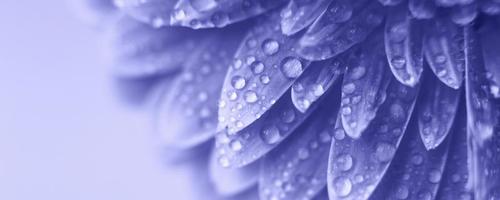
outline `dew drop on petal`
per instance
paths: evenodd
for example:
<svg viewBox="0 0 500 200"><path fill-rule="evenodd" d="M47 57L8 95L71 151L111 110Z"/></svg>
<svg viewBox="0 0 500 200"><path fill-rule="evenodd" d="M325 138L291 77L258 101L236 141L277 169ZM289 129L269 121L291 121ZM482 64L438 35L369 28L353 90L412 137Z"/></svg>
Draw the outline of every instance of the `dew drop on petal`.
<svg viewBox="0 0 500 200"><path fill-rule="evenodd" d="M350 193L352 189L352 183L349 179L342 177L338 177L340 178L335 179L333 183L334 190L337 195L337 196L344 197L348 196Z"/></svg>
<svg viewBox="0 0 500 200"><path fill-rule="evenodd" d="M268 55L272 55L276 54L279 50L279 43L277 41L270 39L268 39L264 41L262 45L263 52Z"/></svg>
<svg viewBox="0 0 500 200"><path fill-rule="evenodd" d="M246 80L243 77L239 76L235 76L231 79L231 83L233 87L234 88L240 90L238 89L242 89L244 88L246 84Z"/></svg>
<svg viewBox="0 0 500 200"><path fill-rule="evenodd" d="M271 126L265 126L261 131L260 135L263 141L268 144L273 144L277 143L280 139L280 133L279 129L275 126L273 125L269 125Z"/></svg>
<svg viewBox="0 0 500 200"><path fill-rule="evenodd" d="M257 96L256 92L252 91L247 91L246 93L245 91L244 97L246 102L249 103L254 103L258 100L258 96Z"/></svg>
<svg viewBox="0 0 500 200"><path fill-rule="evenodd" d="M376 146L376 149L375 154L377 159L381 162L386 162L390 161L393 157L395 153L396 150L394 146L390 144L386 143L380 143Z"/></svg>
<svg viewBox="0 0 500 200"><path fill-rule="evenodd" d="M281 70L285 77L290 78L296 78L302 73L303 69L302 63L296 58L294 57L288 57L284 59L283 60L281 64Z"/></svg>

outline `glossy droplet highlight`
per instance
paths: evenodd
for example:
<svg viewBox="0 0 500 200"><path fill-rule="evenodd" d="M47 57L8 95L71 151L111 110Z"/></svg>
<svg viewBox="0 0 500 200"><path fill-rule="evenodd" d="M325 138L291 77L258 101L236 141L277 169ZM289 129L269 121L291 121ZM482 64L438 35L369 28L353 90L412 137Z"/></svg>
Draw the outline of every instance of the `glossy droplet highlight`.
<svg viewBox="0 0 500 200"><path fill-rule="evenodd" d="M284 59L283 60L281 64L281 70L284 76L288 78L297 78L302 73L303 69L302 63L296 58L294 57L288 57Z"/></svg>
<svg viewBox="0 0 500 200"><path fill-rule="evenodd" d="M242 89L244 88L246 84L246 80L243 77L239 76L235 76L231 79L231 83L233 87L233 88L238 89Z"/></svg>
<svg viewBox="0 0 500 200"><path fill-rule="evenodd" d="M279 43L277 41L269 39L268 39L263 42L262 47L263 50L266 55L272 55L276 54L279 50Z"/></svg>
<svg viewBox="0 0 500 200"><path fill-rule="evenodd" d="M337 196L344 197L348 196L350 193L352 189L352 183L349 179L342 177L338 177L340 178L335 179L333 184L334 190Z"/></svg>
<svg viewBox="0 0 500 200"><path fill-rule="evenodd" d="M280 132L278 128L276 126L272 125L270 126L265 126L262 130L260 134L261 137L264 142L268 144L273 144L277 143L280 139Z"/></svg>

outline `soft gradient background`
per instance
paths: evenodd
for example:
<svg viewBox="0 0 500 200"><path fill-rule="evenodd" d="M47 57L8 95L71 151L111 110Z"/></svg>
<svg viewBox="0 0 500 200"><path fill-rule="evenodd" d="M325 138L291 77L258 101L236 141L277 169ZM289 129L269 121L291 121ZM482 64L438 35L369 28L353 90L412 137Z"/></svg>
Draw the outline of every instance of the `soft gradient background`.
<svg viewBox="0 0 500 200"><path fill-rule="evenodd" d="M76 19L64 1L14 0L0 0L0 199L7 200L49 199L54 200L79 200L118 199L122 200L143 199L188 199L192 192L187 181L187 169L181 166L167 166L161 155L162 150L155 140L156 136L149 132L149 117L147 112L120 104L113 86L108 69L99 51L100 46L99 33L87 27Z"/></svg>

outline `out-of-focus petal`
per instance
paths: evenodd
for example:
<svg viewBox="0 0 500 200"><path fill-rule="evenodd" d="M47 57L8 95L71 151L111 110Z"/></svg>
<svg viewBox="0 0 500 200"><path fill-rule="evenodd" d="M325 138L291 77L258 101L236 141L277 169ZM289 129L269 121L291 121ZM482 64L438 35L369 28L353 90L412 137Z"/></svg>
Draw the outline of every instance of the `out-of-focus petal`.
<svg viewBox="0 0 500 200"><path fill-rule="evenodd" d="M439 188L438 193L435 199L472 199L471 187L467 186L471 175L468 173L468 158L467 151L468 147L466 129L466 119L465 104L461 104L459 112L453 126L452 132L450 134L450 148L443 176Z"/></svg>
<svg viewBox="0 0 500 200"><path fill-rule="evenodd" d="M332 0L316 0L312 1L308 0L291 0L285 8L281 12L281 29L284 34L289 35L295 34L305 28L309 25L320 15L326 10L331 1Z"/></svg>
<svg viewBox="0 0 500 200"><path fill-rule="evenodd" d="M230 133L226 131L219 132L216 137L216 144L219 164L225 167L240 167L253 162L261 157L277 146L281 142L291 134L299 125L303 123L308 115L315 110L316 104L313 105L306 113L302 113L296 109L291 100L289 91L274 104L271 109L260 118L249 126L236 133Z"/></svg>
<svg viewBox="0 0 500 200"><path fill-rule="evenodd" d="M378 0L382 5L389 6L394 6L399 4L404 1L402 0Z"/></svg>
<svg viewBox="0 0 500 200"><path fill-rule="evenodd" d="M171 89L166 92L159 109L157 109L156 128L158 132L162 135L166 145L176 148L189 148L207 140L215 135L217 124L217 106L224 78L230 62L241 39L237 34L231 34L222 40L222 36L216 36L209 38L197 44L197 51L194 51L185 62L183 71L174 83Z"/></svg>
<svg viewBox="0 0 500 200"><path fill-rule="evenodd" d="M484 29L480 33L480 37L482 44L482 53L484 61L485 68L487 72L488 78L490 82L490 93L492 93L495 98L500 98L500 22L498 23L489 21L484 23Z"/></svg>
<svg viewBox="0 0 500 200"><path fill-rule="evenodd" d="M464 78L465 59L463 37L463 28L452 23L449 19L443 18L437 18L439 19L434 19L429 22L429 26L426 26L426 34L424 40L424 51L426 60L433 72L442 82L452 88L457 89L461 86Z"/></svg>
<svg viewBox="0 0 500 200"><path fill-rule="evenodd" d="M89 25L99 28L103 26L107 25L107 22L111 21L117 13L115 8L111 0L73 0L71 1L67 1L77 17L81 20Z"/></svg>
<svg viewBox="0 0 500 200"><path fill-rule="evenodd" d="M221 27L241 21L258 15L264 13L285 3L285 0L209 0L181 0L175 5L175 9L170 18L170 23L173 25L178 25L185 26L197 29L200 28Z"/></svg>
<svg viewBox="0 0 500 200"><path fill-rule="evenodd" d="M385 49L390 68L397 80L406 85L414 87L418 83L423 70L422 31L422 22L418 20L413 19L404 4L399 6L389 9L385 29Z"/></svg>
<svg viewBox="0 0 500 200"><path fill-rule="evenodd" d="M302 112L306 112L309 107L315 102L330 88L332 84L340 78L340 75L344 73L345 69L345 65L341 59L332 59L334 60L329 60L312 63L310 67L293 83L291 93L292 102L298 110Z"/></svg>
<svg viewBox="0 0 500 200"><path fill-rule="evenodd" d="M293 46L298 37L289 37L282 34L280 28L280 22L279 13L277 12L262 17L249 32L242 42L235 56L235 58L226 76L221 96L219 111L219 125L218 130L227 129L229 134L233 134L251 124L262 116L289 88L295 80L301 75L303 71L310 63L298 57L294 51Z"/></svg>
<svg viewBox="0 0 500 200"><path fill-rule="evenodd" d="M114 4L125 13L135 19L148 24L154 27L159 27L163 26L168 25L171 13L174 7L177 0L117 0L113 0Z"/></svg>
<svg viewBox="0 0 500 200"><path fill-rule="evenodd" d="M111 44L109 45L110 51L109 53L113 63L114 71L119 77L126 78L144 78L166 74L181 69L187 57L197 50L197 44L209 35L208 31L204 32L197 32L184 28L166 27L157 29L126 16L123 16L110 30L109 35Z"/></svg>
<svg viewBox="0 0 500 200"><path fill-rule="evenodd" d="M334 137L337 139L332 144L330 152L327 180L329 195L331 199L367 199L372 193L379 183L385 173L393 158L406 129L409 120L412 113L416 98L418 87L412 88L403 85L391 77L391 82L387 90L387 99L377 112L377 116L371 123L359 139L354 139L346 137L341 123L337 122ZM347 170L340 164L336 164L343 159L338 159L339 156L350 157L353 163L351 167Z"/></svg>
<svg viewBox="0 0 500 200"><path fill-rule="evenodd" d="M487 73L483 61L479 36L471 25L465 28L465 35L466 47L465 51L466 57L466 89L467 111L467 124L469 151L469 172L472 178L470 182L474 188L475 199L495 199L500 198L500 192L498 189L500 186L500 149L500 135L498 129L499 117L500 103L489 91L489 84L487 78Z"/></svg>
<svg viewBox="0 0 500 200"><path fill-rule="evenodd" d="M356 139L360 137L362 133L376 116L377 111L386 99L386 89L392 77L391 76L384 52L382 41L382 34L377 34L369 42L362 44L364 45L361 49L353 51L347 61L348 69L343 79L341 109L341 119L344 130L349 136Z"/></svg>
<svg viewBox="0 0 500 200"><path fill-rule="evenodd" d="M467 107L468 124L468 128L472 135L475 141L481 144L482 142L491 138L494 133L494 127L497 122L498 112L494 104L494 98L488 89L490 88L482 54L482 50L479 36L471 25L465 28L465 46L466 64L465 87Z"/></svg>
<svg viewBox="0 0 500 200"><path fill-rule="evenodd" d="M436 149L428 150L419 139L419 134L416 120L412 120L399 147L392 163L380 184L374 192L370 199L412 199L429 200L435 198L443 175L449 149L449 139Z"/></svg>
<svg viewBox="0 0 500 200"><path fill-rule="evenodd" d="M408 8L413 17L417 18L418 19L430 19L434 17L436 13L437 8L433 1L429 0L409 0L408 4Z"/></svg>
<svg viewBox="0 0 500 200"><path fill-rule="evenodd" d="M216 158L216 153L213 151L210 160L209 168L210 172L210 179L214 186L216 191L220 194L226 196L231 195L235 195L244 191L256 185L258 181L258 177L259 169L261 162L256 162L241 168L225 168L220 166Z"/></svg>
<svg viewBox="0 0 500 200"><path fill-rule="evenodd" d="M298 44L298 51L301 56L309 60L324 60L337 55L345 51L354 45L361 42L377 27L382 23L384 17L383 6L374 1L360 0L355 1L347 0L338 0L331 3L327 9L309 28Z"/></svg>
<svg viewBox="0 0 500 200"><path fill-rule="evenodd" d="M477 3L474 2L469 4L456 6L450 9L450 17L453 22L459 25L460 25L464 26L469 24L475 20L478 15L478 8Z"/></svg>
<svg viewBox="0 0 500 200"><path fill-rule="evenodd" d="M261 199L273 199L277 198L296 199L311 199L323 189L326 185L326 175L328 163L328 155L339 107L340 97L339 87L333 87L328 93L316 110L292 135L277 148L272 151L265 156L260 172L260 177L259 182ZM353 163L346 163L348 165ZM340 84L335 85L340 86ZM344 161L349 162L349 160Z"/></svg>
<svg viewBox="0 0 500 200"><path fill-rule="evenodd" d="M436 77L429 73L428 72L422 82L422 87L426 89L420 93L418 104L418 126L421 138L425 147L429 150L434 149L441 144L449 133L453 123L458 107L461 92L448 87L442 83L438 81Z"/></svg>

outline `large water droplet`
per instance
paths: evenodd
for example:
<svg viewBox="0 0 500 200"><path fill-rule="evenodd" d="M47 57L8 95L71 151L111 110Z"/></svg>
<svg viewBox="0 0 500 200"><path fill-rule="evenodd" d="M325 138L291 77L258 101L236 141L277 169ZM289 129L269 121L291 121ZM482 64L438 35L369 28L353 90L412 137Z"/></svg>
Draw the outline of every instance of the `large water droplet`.
<svg viewBox="0 0 500 200"><path fill-rule="evenodd" d="M338 177L340 178L335 179L333 184L334 190L337 195L337 196L344 197L348 196L350 193L352 189L352 183L349 179L342 177Z"/></svg>
<svg viewBox="0 0 500 200"><path fill-rule="evenodd" d="M246 84L246 80L243 77L239 76L235 76L231 79L231 83L233 87L233 88L238 89L242 89L244 88Z"/></svg>
<svg viewBox="0 0 500 200"><path fill-rule="evenodd" d="M346 171L351 169L353 165L353 159L351 155L347 154L343 154L338 156L336 161L335 163L338 168L343 171Z"/></svg>
<svg viewBox="0 0 500 200"><path fill-rule="evenodd" d="M246 93L245 91L244 97L246 102L249 103L255 103L258 99L257 94L253 91L247 91Z"/></svg>
<svg viewBox="0 0 500 200"><path fill-rule="evenodd" d="M262 48L265 54L269 55L273 55L277 53L279 50L279 43L277 41L269 39L268 39L264 41L262 45Z"/></svg>
<svg viewBox="0 0 500 200"><path fill-rule="evenodd" d="M276 126L272 125L268 126L265 126L261 131L260 135L263 141L267 143L268 144L274 144L278 142L281 136L280 137L280 132L278 128Z"/></svg>
<svg viewBox="0 0 500 200"><path fill-rule="evenodd" d="M390 144L386 143L379 143L376 148L375 154L377 159L382 162L386 162L390 161L393 157L395 153L396 150L394 146Z"/></svg>
<svg viewBox="0 0 500 200"><path fill-rule="evenodd" d="M302 73L303 69L302 63L296 58L294 57L288 57L284 59L283 60L281 64L281 70L285 77L290 78L296 78Z"/></svg>

